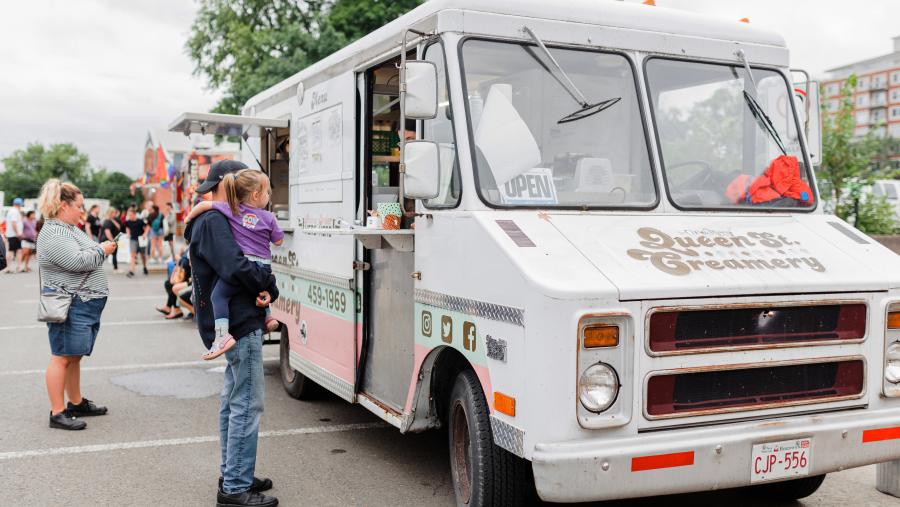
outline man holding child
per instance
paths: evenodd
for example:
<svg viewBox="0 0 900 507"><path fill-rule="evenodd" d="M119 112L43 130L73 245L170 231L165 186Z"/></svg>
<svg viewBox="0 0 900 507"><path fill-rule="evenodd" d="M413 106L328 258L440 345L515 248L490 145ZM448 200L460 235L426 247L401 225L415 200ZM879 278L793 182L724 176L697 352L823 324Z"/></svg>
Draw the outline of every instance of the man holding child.
<svg viewBox="0 0 900 507"><path fill-rule="evenodd" d="M216 335L211 297L212 291L219 279L243 289L230 300L229 332L236 342L225 354L227 363L219 413L220 444L221 448L220 478L217 505L223 506L240 505L271 507L278 504L278 499L261 494L272 487L272 480L254 477L259 424L264 402L264 383L262 359L262 338L266 315L265 307L278 296L274 275L246 257L235 241L227 219L220 211L209 211L192 220L185 231L185 239L190 242L195 311L199 332L206 348L210 348ZM196 191L201 194L212 192L212 200L216 202L228 201L224 186L220 184L225 175L248 167L241 162L224 160L213 164L205 181Z"/></svg>

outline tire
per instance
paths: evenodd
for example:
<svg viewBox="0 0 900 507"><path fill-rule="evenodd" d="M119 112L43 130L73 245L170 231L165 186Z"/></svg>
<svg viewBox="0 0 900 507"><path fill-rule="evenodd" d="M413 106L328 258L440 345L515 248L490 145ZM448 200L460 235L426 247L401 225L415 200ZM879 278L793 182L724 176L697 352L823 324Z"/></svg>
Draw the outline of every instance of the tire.
<svg viewBox="0 0 900 507"><path fill-rule="evenodd" d="M290 346L287 326L282 325L279 347L279 353L280 375L283 386L288 395L296 399L303 400L310 400L315 396L317 385L306 376L291 367L289 359Z"/></svg>
<svg viewBox="0 0 900 507"><path fill-rule="evenodd" d="M536 500L530 462L514 455L494 444L489 417L489 410L479 380L472 370L464 370L458 374L451 392L447 415L448 438L451 466L451 476L458 506L479 507L498 507L532 505Z"/></svg>
<svg viewBox="0 0 900 507"><path fill-rule="evenodd" d="M755 496L769 500L786 501L798 500L809 496L816 492L822 484L826 476L824 474L816 476L790 480L781 482L760 485L751 487L751 491Z"/></svg>

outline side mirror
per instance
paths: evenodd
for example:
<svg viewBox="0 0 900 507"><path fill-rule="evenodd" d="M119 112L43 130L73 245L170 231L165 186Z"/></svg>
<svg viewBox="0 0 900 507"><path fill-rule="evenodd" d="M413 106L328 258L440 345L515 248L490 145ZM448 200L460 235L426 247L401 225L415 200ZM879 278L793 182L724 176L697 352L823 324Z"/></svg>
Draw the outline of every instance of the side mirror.
<svg viewBox="0 0 900 507"><path fill-rule="evenodd" d="M438 102L437 68L434 62L413 60L414 61L406 61L404 103L404 111L406 119L419 120L433 119L437 116Z"/></svg>
<svg viewBox="0 0 900 507"><path fill-rule="evenodd" d="M798 75L802 76L800 80L793 83L794 89L794 96L801 127L804 132L811 164L815 166L821 165L822 153L822 136L821 111L819 83L810 79L809 75L805 70L791 69L792 78Z"/></svg>
<svg viewBox="0 0 900 507"><path fill-rule="evenodd" d="M415 140L405 142L403 153L403 164L404 168L403 179L403 197L411 199L429 199L436 198L439 194L440 168L439 149L437 143L431 141Z"/></svg>
<svg viewBox="0 0 900 507"><path fill-rule="evenodd" d="M815 81L810 81L809 92L807 99L809 102L808 110L809 114L805 121L805 130L808 149L812 165L817 166L821 164L822 158L822 134L821 111L819 83Z"/></svg>

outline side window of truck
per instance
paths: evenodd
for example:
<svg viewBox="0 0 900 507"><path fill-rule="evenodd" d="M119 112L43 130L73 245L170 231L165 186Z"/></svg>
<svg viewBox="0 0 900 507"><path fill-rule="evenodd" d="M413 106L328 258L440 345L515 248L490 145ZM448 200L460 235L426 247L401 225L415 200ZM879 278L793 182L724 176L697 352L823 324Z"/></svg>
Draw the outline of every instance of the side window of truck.
<svg viewBox="0 0 900 507"><path fill-rule="evenodd" d="M435 119L423 121L422 138L431 141L438 143L440 158L440 193L436 198L424 201L424 205L428 208L453 208L459 205L461 195L460 172L455 140L443 49L439 42L426 47L425 59L435 63L438 71L438 113Z"/></svg>

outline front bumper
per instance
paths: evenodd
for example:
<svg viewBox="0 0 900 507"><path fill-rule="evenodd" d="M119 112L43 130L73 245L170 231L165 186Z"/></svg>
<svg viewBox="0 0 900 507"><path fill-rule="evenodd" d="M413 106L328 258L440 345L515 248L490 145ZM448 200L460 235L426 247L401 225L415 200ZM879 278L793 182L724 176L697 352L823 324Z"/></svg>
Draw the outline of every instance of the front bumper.
<svg viewBox="0 0 900 507"><path fill-rule="evenodd" d="M586 440L536 445L532 457L536 488L542 500L559 502L579 502L639 497L712 490L750 485L752 445L804 437L812 437L810 476L817 475L900 458L900 409L880 410L861 409L834 413L827 413L701 428L658 431L615 440ZM663 456L658 459L650 458L655 463L669 466L633 472L632 467L639 463L638 469L652 456Z"/></svg>

